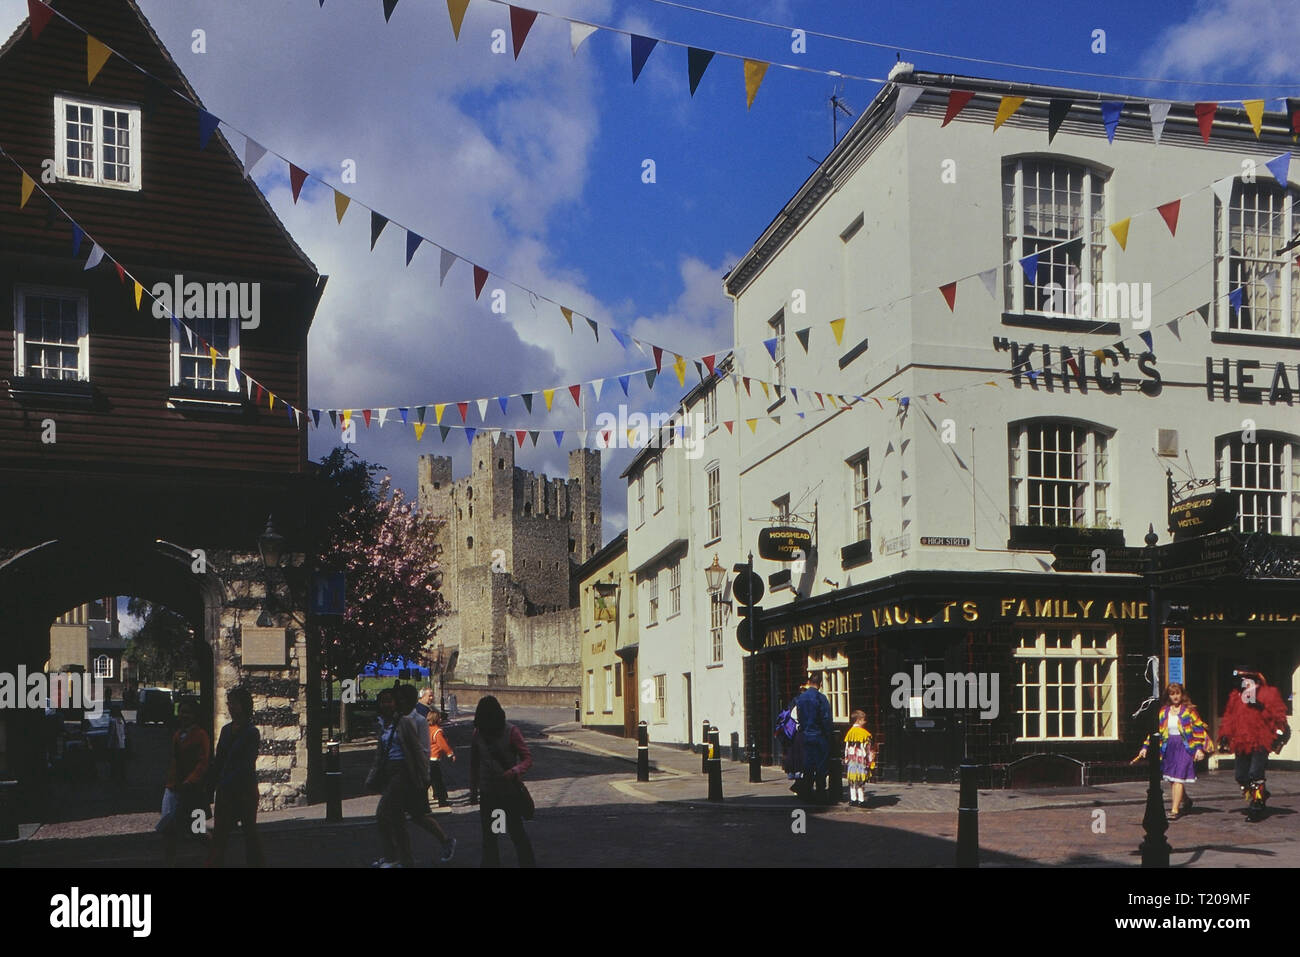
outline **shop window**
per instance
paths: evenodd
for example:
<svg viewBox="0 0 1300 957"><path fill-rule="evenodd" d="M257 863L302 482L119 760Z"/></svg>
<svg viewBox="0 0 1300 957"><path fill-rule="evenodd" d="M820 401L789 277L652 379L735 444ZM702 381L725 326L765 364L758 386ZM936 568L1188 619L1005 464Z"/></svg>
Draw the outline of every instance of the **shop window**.
<svg viewBox="0 0 1300 957"><path fill-rule="evenodd" d="M1116 652L1117 636L1116 632L1055 630L1026 631L1019 633L1015 655L1018 671L1019 714L1021 726L1018 741L1073 740L1115 740L1117 736Z"/></svg>
<svg viewBox="0 0 1300 957"><path fill-rule="evenodd" d="M849 675L848 662L844 652L844 646L835 646L810 652L806 668L809 673L819 673L822 678L822 692L830 703L833 722L847 723L851 713L849 705Z"/></svg>

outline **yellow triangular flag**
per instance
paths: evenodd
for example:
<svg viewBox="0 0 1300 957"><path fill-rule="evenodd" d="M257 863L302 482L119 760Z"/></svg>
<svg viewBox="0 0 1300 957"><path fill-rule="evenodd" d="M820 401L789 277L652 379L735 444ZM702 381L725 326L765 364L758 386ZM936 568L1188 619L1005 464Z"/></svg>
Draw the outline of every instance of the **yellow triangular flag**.
<svg viewBox="0 0 1300 957"><path fill-rule="evenodd" d="M414 425L415 434L417 438L417 442L422 440L422 437L426 428L426 424L417 422Z"/></svg>
<svg viewBox="0 0 1300 957"><path fill-rule="evenodd" d="M744 72L747 100L747 110L751 107L766 72L770 64L766 62L748 59L744 59Z"/></svg>
<svg viewBox="0 0 1300 957"><path fill-rule="evenodd" d="M573 318L573 312L571 309L562 306L561 309L562 314L568 324L571 332L573 331L573 326L572 322Z"/></svg>
<svg viewBox="0 0 1300 957"><path fill-rule="evenodd" d="M746 422L752 433L756 434L756 430L757 418L748 418Z"/></svg>
<svg viewBox="0 0 1300 957"><path fill-rule="evenodd" d="M983 384L994 387L1000 387L996 381L989 381Z"/></svg>
<svg viewBox="0 0 1300 957"><path fill-rule="evenodd" d="M1265 101L1261 99L1243 101L1243 106L1250 120L1255 135L1257 139L1261 136L1262 119L1265 105Z"/></svg>
<svg viewBox="0 0 1300 957"><path fill-rule="evenodd" d="M22 174L20 209L26 205L29 200L35 185L35 181L24 171Z"/></svg>
<svg viewBox="0 0 1300 957"><path fill-rule="evenodd" d="M274 406L275 398L274 394L268 391L269 407L270 410L273 410Z"/></svg>
<svg viewBox="0 0 1300 957"><path fill-rule="evenodd" d="M215 364L218 358L218 353L215 347L209 346L209 350L211 361Z"/></svg>
<svg viewBox="0 0 1300 957"><path fill-rule="evenodd" d="M344 427L346 428L350 421L352 410L343 410L342 415L342 422Z"/></svg>
<svg viewBox="0 0 1300 957"><path fill-rule="evenodd" d="M544 389L543 392L546 408L548 412L551 410L555 389Z"/></svg>
<svg viewBox="0 0 1300 957"><path fill-rule="evenodd" d="M138 281L134 281L134 297L137 310L139 310L141 306L143 287Z"/></svg>
<svg viewBox="0 0 1300 957"><path fill-rule="evenodd" d="M1131 218L1131 216L1108 227L1120 245L1122 250L1126 249L1126 245Z"/></svg>
<svg viewBox="0 0 1300 957"><path fill-rule="evenodd" d="M105 44L87 33L87 69L88 85L92 84L97 75L105 64L112 51Z"/></svg>
<svg viewBox="0 0 1300 957"><path fill-rule="evenodd" d="M1104 359L1105 355L1104 350L1100 349L1092 350L1091 355L1098 359Z"/></svg>
<svg viewBox="0 0 1300 957"><path fill-rule="evenodd" d="M1027 97L1019 96L1002 96L994 122L994 129L995 131L1009 119L1020 107L1025 101Z"/></svg>
<svg viewBox="0 0 1300 957"><path fill-rule="evenodd" d="M635 443L634 438L636 430L630 428L626 430L629 447L635 447Z"/></svg>
<svg viewBox="0 0 1300 957"><path fill-rule="evenodd" d="M759 383L763 391L766 398L770 398L770 392L768 384L764 381L759 380Z"/></svg>
<svg viewBox="0 0 1300 957"><path fill-rule="evenodd" d="M469 0L447 0L447 5L456 40L458 41L461 28L466 11L468 6Z"/></svg>
<svg viewBox="0 0 1300 957"><path fill-rule="evenodd" d="M839 318L830 321L830 325L836 340L837 345L842 344L842 337L846 318Z"/></svg>
<svg viewBox="0 0 1300 957"><path fill-rule="evenodd" d="M676 355L676 359L674 363L673 368L677 375L679 382L679 386L684 386L685 379L686 363L684 357L680 355Z"/></svg>
<svg viewBox="0 0 1300 957"><path fill-rule="evenodd" d="M350 203L350 197L347 195L335 190L335 205L337 222L341 224L342 219Z"/></svg>
<svg viewBox="0 0 1300 957"><path fill-rule="evenodd" d="M437 404L434 406L435 416L435 423L439 425L441 424L441 420L447 404Z"/></svg>

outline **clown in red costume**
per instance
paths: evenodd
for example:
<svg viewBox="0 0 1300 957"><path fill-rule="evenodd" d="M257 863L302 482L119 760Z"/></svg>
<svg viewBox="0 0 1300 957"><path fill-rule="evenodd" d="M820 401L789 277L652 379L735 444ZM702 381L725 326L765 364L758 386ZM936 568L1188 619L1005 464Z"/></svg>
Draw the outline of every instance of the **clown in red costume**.
<svg viewBox="0 0 1300 957"><path fill-rule="evenodd" d="M1278 689L1268 685L1261 672L1246 669L1233 672L1242 685L1232 692L1219 726L1221 750L1231 750L1235 756L1235 777L1249 805L1248 820L1257 821L1262 817L1265 802L1270 793L1264 787L1267 758L1270 751L1279 751L1289 736L1286 709Z"/></svg>

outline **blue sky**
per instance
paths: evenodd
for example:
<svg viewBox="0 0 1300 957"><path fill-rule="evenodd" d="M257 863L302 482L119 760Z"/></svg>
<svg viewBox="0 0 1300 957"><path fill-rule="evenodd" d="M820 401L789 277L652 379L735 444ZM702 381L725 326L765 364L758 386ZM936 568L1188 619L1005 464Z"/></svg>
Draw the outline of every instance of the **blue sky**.
<svg viewBox="0 0 1300 957"><path fill-rule="evenodd" d="M378 0L282 0L139 0L142 8L239 153L244 132L339 186L342 161L356 160L355 198L506 277L650 340L692 355L726 351L730 337L730 304L721 294L721 279L832 146L828 97L836 91L856 113L871 100L880 84L771 69L748 112L739 61L716 57L694 98L688 96L684 49L660 44L633 86L627 37L600 31L573 57L566 23L539 17L518 60L490 52L491 30L509 26L505 6L472 0L458 44L453 38L444 0L401 0L387 25ZM1209 99L1300 94L1300 71L1290 65L1300 42L1300 20L1263 0L1027 5L1002 1L878 5L859 2L712 1L715 10L892 45L884 49L809 36L806 54L792 53L790 33L679 9L650 0L548 0L546 11L716 50L882 78L894 62L896 46L928 51L903 54L920 69L1052 83L1121 93ZM283 165L268 156L254 176L297 241L330 279L310 340L311 406L360 408L475 398L565 384L642 367L647 361L581 329L571 337L554 306L537 307L510 286L504 318L473 300L469 266L460 263L439 289L437 252L425 246L407 269L401 231L390 227L370 253L366 213L355 208L339 227L330 191L311 181L293 205ZM453 432L444 448L432 429L418 445L410 429L361 430L356 448L412 492L417 454L454 452L459 476L467 469L464 437ZM939 53L1089 72L1198 79L1196 86L1074 76L944 58ZM625 495L616 479L630 453L605 453L606 538L624 526ZM580 420L565 396L550 417L512 412L490 424L537 429L577 428ZM549 440L519 454L519 465L554 475L565 473L567 456ZM25 0L0 0L0 23L7 29L25 17ZM656 407L671 408L680 391L671 375L654 392ZM313 458L333 444L329 432L312 433ZM1268 84L1263 90L1208 85L1215 80ZM644 159L656 161L656 184L640 181ZM190 50L194 29L206 31L206 53ZM1092 53L1094 29L1106 30L1106 53Z"/></svg>

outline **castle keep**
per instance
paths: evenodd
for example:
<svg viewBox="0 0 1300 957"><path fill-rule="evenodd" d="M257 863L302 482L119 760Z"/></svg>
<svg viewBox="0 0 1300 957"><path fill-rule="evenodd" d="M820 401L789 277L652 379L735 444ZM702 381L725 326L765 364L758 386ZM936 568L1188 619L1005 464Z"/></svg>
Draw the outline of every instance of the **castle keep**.
<svg viewBox="0 0 1300 957"><path fill-rule="evenodd" d="M490 434L480 432L471 445L471 475L453 480L451 457L420 455L417 496L421 512L446 520L440 537L444 575L443 591L452 609L438 636L445 646L460 647L456 676L459 681L496 687L514 686L577 687L580 655L575 572L601 545L601 463L599 451L582 449L569 452L569 477L550 479L514 466L514 444L507 435L494 442Z"/></svg>

